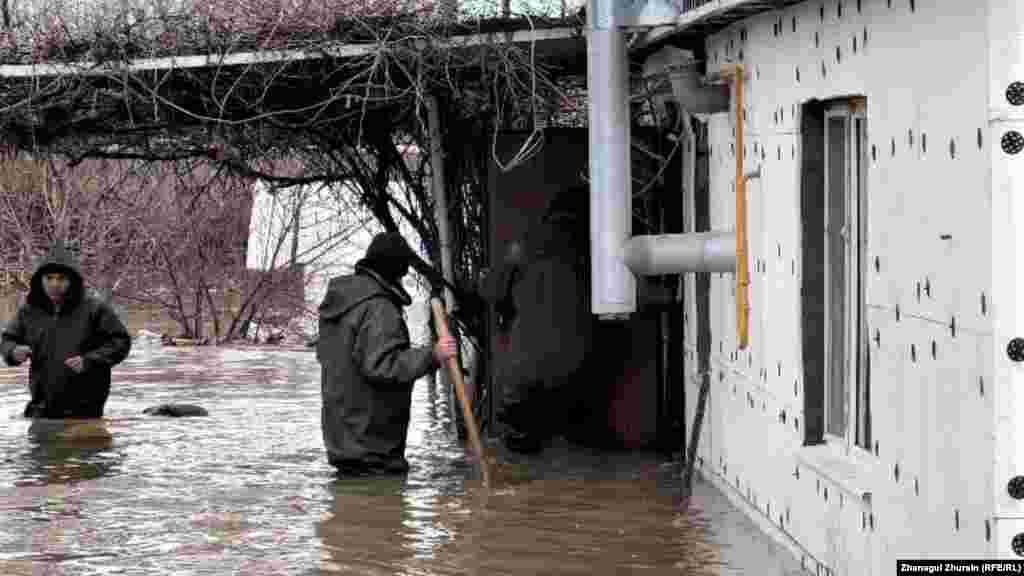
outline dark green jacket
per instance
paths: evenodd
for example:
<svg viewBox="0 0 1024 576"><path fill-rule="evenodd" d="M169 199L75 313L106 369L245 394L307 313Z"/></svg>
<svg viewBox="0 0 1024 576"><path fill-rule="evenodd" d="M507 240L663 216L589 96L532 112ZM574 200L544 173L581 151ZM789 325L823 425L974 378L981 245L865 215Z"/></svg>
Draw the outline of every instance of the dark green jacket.
<svg viewBox="0 0 1024 576"><path fill-rule="evenodd" d="M110 306L86 294L78 267L73 255L60 244L55 244L37 266L30 282L30 290L25 304L21 306L0 336L0 353L8 365L16 365L11 354L17 345L31 346L30 381L31 399L25 410L25 417L62 418L98 418L102 416L111 386L111 367L123 361L130 352L131 340L125 327ZM64 304L58 313L44 291L41 281L44 273L51 270L61 271L69 275L70 285ZM84 372L76 374L64 364L65 360L77 355L84 359Z"/></svg>
<svg viewBox="0 0 1024 576"><path fill-rule="evenodd" d="M412 348L401 308L410 304L411 300L404 290L385 281L373 271L357 265L357 274L332 279L319 310L319 340L317 346L317 357L322 366L322 428L328 459L334 466L364 465L400 472L408 467L404 458L414 381L438 368L430 347Z"/></svg>
<svg viewBox="0 0 1024 576"><path fill-rule="evenodd" d="M504 262L484 281L483 297L495 307L495 311L509 319L499 329L507 339L507 348L496 355L493 362L494 379L506 405L524 401L532 387L541 386L549 389L566 385L568 377L583 366L589 344L589 333L584 328L590 321L585 294L589 289L574 266L576 255L571 248L571 238L565 230L553 225L536 226L520 263Z"/></svg>

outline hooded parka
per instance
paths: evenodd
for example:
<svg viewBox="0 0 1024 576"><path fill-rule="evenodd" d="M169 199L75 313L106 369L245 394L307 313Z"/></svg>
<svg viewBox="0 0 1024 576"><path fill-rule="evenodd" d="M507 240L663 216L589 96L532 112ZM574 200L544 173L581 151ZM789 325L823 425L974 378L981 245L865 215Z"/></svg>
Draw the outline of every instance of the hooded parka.
<svg viewBox="0 0 1024 576"><path fill-rule="evenodd" d="M413 383L438 367L430 347L413 348L401 308L411 304L411 298L400 285L400 276L389 280L379 272L382 267L369 257L356 264L356 274L334 278L330 281L325 298L319 308L319 339L317 345L317 357L322 366L322 430L329 462L343 471L403 472L409 468L404 455L409 424ZM404 273L399 265L393 275Z"/></svg>
<svg viewBox="0 0 1024 576"><path fill-rule="evenodd" d="M564 228L554 223L539 225L519 258L509 258L485 281L484 296L503 319L499 329L507 340L507 348L494 358L495 382L502 395L503 421L514 427L544 428L556 424L543 419L565 419L555 406L545 417L533 400L548 404L555 395L564 391L572 376L583 365L589 345L590 334L583 328L589 320L585 287L573 265L575 256L571 249L572 238ZM513 411L521 416L510 416Z"/></svg>
<svg viewBox="0 0 1024 576"><path fill-rule="evenodd" d="M28 299L4 329L0 338L0 354L8 365L16 365L12 354L16 346L25 345L31 347L30 368L30 383L31 399L23 412L26 417L55 418L101 418L111 387L111 367L121 362L128 356L131 346L130 335L111 307L100 300L86 294L75 256L60 242L53 245L37 266L31 278ZM69 279L69 289L59 311L45 293L42 281L45 273L62 271ZM82 356L84 366L82 372L77 374L64 363L73 356Z"/></svg>

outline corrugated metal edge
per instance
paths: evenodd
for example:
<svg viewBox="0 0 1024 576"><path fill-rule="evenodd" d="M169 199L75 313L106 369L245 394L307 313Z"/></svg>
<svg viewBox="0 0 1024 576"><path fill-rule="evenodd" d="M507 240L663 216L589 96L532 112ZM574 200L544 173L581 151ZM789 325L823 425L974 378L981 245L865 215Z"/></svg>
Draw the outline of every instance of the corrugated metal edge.
<svg viewBox="0 0 1024 576"><path fill-rule="evenodd" d="M697 8L689 10L680 15L676 21L675 25L656 28L651 30L633 44L632 49L653 49L666 42L669 38L681 35L705 37L734 23L765 12L784 8L810 0L716 0Z"/></svg>

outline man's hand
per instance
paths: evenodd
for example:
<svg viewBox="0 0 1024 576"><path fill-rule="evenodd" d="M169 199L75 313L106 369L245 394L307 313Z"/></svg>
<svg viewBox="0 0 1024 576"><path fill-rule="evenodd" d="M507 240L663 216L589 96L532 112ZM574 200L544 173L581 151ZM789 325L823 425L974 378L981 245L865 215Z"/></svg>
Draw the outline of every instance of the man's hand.
<svg viewBox="0 0 1024 576"><path fill-rule="evenodd" d="M18 345L13 349L12 356L15 362L19 364L23 362L31 356L32 352L31 347L22 345Z"/></svg>
<svg viewBox="0 0 1024 576"><path fill-rule="evenodd" d="M84 359L80 356L74 356L69 358L65 361L65 365L77 374L83 373L84 367Z"/></svg>
<svg viewBox="0 0 1024 576"><path fill-rule="evenodd" d="M440 338L434 346L433 353L435 359L439 364L443 364L449 359L454 357L457 353L457 347L455 339L450 336L445 336L447 337Z"/></svg>

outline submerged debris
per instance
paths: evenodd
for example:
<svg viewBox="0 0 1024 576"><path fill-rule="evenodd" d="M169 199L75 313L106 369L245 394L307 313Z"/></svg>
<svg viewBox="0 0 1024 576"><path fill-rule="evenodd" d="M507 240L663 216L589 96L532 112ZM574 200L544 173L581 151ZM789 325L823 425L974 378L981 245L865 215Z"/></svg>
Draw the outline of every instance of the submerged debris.
<svg viewBox="0 0 1024 576"><path fill-rule="evenodd" d="M168 403L147 408L143 410L144 414L156 416L183 417L188 417L209 416L208 411L200 406L188 404L172 404Z"/></svg>

